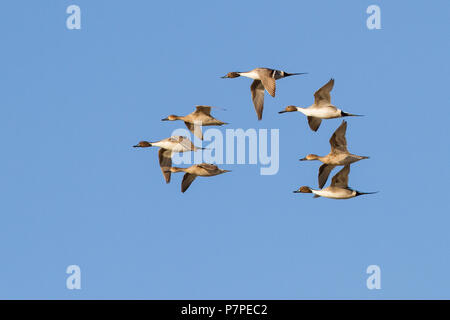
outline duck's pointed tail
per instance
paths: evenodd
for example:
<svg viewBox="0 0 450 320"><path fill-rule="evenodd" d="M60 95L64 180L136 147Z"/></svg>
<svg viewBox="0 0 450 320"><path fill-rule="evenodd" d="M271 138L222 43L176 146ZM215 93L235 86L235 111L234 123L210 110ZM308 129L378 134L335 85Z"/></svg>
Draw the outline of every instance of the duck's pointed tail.
<svg viewBox="0 0 450 320"><path fill-rule="evenodd" d="M355 116L360 117L365 115L353 114L349 113L342 111L341 110L341 115L342 117Z"/></svg>
<svg viewBox="0 0 450 320"><path fill-rule="evenodd" d="M371 194L375 194L379 192L380 191L372 192L362 192L356 191L356 196Z"/></svg>
<svg viewBox="0 0 450 320"><path fill-rule="evenodd" d="M291 76L298 75L309 74L307 73L289 73L285 72L284 75L286 77Z"/></svg>

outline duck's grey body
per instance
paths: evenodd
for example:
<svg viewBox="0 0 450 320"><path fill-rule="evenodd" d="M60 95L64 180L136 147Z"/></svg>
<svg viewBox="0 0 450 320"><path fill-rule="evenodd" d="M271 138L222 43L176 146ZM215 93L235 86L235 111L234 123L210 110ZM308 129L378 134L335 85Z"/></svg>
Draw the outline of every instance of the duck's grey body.
<svg viewBox="0 0 450 320"><path fill-rule="evenodd" d="M356 191L354 190L336 187L329 186L329 187L319 190L317 190L311 189L312 193L318 196L323 197L334 199L348 199L352 198L356 196Z"/></svg>

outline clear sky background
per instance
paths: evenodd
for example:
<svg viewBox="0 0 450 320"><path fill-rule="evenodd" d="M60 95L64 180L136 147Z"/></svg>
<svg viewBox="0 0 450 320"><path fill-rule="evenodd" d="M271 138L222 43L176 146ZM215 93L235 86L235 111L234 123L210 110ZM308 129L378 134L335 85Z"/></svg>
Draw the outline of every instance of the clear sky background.
<svg viewBox="0 0 450 320"><path fill-rule="evenodd" d="M2 38L0 84L1 190L0 213L0 298L79 299L107 298L120 299L263 299L348 298L375 299L408 298L450 298L449 129L450 103L448 92L450 70L449 1L216 1L44 1L4 1L0 15L0 26ZM160 122L168 114L188 115L197 104L213 105L228 109L212 111L217 118L231 124L225 128L275 128L280 130L280 171L274 176L260 176L258 165L221 165L233 172L211 178L198 178L184 195L180 192L181 174L174 174L169 185L164 184L155 149L132 149L139 140L155 141L170 136L174 129L185 127L182 122ZM299 162L307 153L328 154L330 136L342 120L325 120L317 133L311 132L302 114L277 114L286 105L309 106L313 101L313 92L333 77L336 81L332 96L333 102L346 111L367 116L348 119L347 138L350 152L371 157L352 166L349 186L362 191L381 191L377 194L339 201L291 193L301 185L317 186L318 162ZM251 79L220 79L226 72L251 70L257 66L310 74L278 80L276 99L266 95L263 121L257 121L250 96ZM66 290L66 267L73 264L81 266L82 290ZM66 8L73 3L81 7L81 30L66 29ZM366 8L373 3L381 7L381 30L366 29ZM366 289L366 268L373 264L381 266L381 290Z"/></svg>

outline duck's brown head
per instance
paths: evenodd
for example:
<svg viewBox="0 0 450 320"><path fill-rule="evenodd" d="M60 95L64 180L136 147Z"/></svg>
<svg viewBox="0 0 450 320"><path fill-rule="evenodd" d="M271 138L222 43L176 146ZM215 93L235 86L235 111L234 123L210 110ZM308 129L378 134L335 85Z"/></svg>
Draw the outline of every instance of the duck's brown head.
<svg viewBox="0 0 450 320"><path fill-rule="evenodd" d="M300 159L300 161L313 160L319 160L319 156L314 154L309 154L304 158Z"/></svg>
<svg viewBox="0 0 450 320"><path fill-rule="evenodd" d="M169 116L161 120L164 121L173 121L178 120L178 116L174 115L169 115Z"/></svg>
<svg viewBox="0 0 450 320"><path fill-rule="evenodd" d="M288 106L283 110L278 113L282 114L281 113L289 112L293 112L297 111L297 107L292 105L291 105L289 106Z"/></svg>
<svg viewBox="0 0 450 320"><path fill-rule="evenodd" d="M237 72L228 72L230 73L226 73L228 74L222 77L223 78L235 78L240 76L241 75Z"/></svg>
<svg viewBox="0 0 450 320"><path fill-rule="evenodd" d="M141 141L138 143L139 144L132 146L136 148L137 147L143 148L150 147L152 146L150 142L146 141Z"/></svg>
<svg viewBox="0 0 450 320"><path fill-rule="evenodd" d="M311 189L309 187L305 186L301 186L298 190L294 191L294 193L312 193Z"/></svg>

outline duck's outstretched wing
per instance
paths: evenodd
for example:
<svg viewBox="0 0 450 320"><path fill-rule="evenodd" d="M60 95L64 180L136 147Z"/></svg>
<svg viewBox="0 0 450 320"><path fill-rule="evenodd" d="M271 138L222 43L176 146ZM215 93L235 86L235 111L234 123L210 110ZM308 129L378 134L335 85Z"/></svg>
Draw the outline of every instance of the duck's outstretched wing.
<svg viewBox="0 0 450 320"><path fill-rule="evenodd" d="M321 124L322 120L322 119L316 117L308 116L307 117L308 123L312 131L317 131Z"/></svg>
<svg viewBox="0 0 450 320"><path fill-rule="evenodd" d="M182 183L181 186L181 192L184 193L189 187L194 180L195 180L196 177L197 176L189 173L185 173L185 174L183 177Z"/></svg>
<svg viewBox="0 0 450 320"><path fill-rule="evenodd" d="M196 111L194 111L194 114L202 113L206 115L210 115L211 109L213 107L209 106L199 105L197 106L196 107Z"/></svg>
<svg viewBox="0 0 450 320"><path fill-rule="evenodd" d="M198 148L193 144L191 140L185 136L178 136L177 139L178 139L177 141L185 150L186 151L195 151L198 149L204 149L202 148Z"/></svg>
<svg viewBox="0 0 450 320"><path fill-rule="evenodd" d="M314 93L315 100L315 104L318 105L323 102L330 103L331 103L331 98L330 93L333 88L334 84L334 79L330 79L328 83L327 83Z"/></svg>
<svg viewBox="0 0 450 320"><path fill-rule="evenodd" d="M198 164L197 166L211 172L214 172L220 169L215 165L207 163L200 163L202 164Z"/></svg>
<svg viewBox="0 0 450 320"><path fill-rule="evenodd" d="M171 150L160 148L158 153L159 161L160 166L164 177L167 184L168 183L170 182L171 174L170 167L171 169L172 163L172 154Z"/></svg>
<svg viewBox="0 0 450 320"><path fill-rule="evenodd" d="M203 140L202 128L201 125L196 125L192 123L188 122L184 121L186 122L184 122L187 128L196 136L201 140Z"/></svg>
<svg viewBox="0 0 450 320"><path fill-rule="evenodd" d="M261 120L262 118L263 109L264 105L264 87L261 81L259 80L254 80L251 85L250 90L251 88L251 93L252 99L256 113L257 113L258 120Z"/></svg>
<svg viewBox="0 0 450 320"><path fill-rule="evenodd" d="M259 75L262 83L266 91L273 97L275 97L276 88L275 73L276 70L264 69L260 70L259 71Z"/></svg>
<svg viewBox="0 0 450 320"><path fill-rule="evenodd" d="M331 151L334 152L338 151L339 152L348 152L347 147L347 143L345 135L346 133L347 126L347 122L344 120L341 124L336 130L333 134L329 141L331 146Z"/></svg>
<svg viewBox="0 0 450 320"><path fill-rule="evenodd" d="M318 185L321 190L326 183L326 182L331 172L335 167L334 165L323 164L319 167L318 180Z"/></svg>
<svg viewBox="0 0 450 320"><path fill-rule="evenodd" d="M348 186L348 177L350 170L350 165L347 165L337 173L332 179L331 186L335 187L346 188L347 190Z"/></svg>

